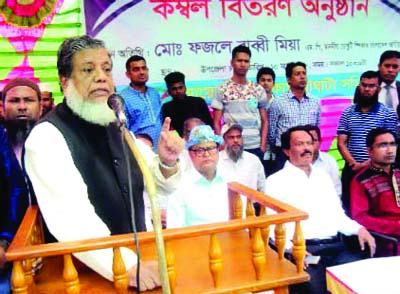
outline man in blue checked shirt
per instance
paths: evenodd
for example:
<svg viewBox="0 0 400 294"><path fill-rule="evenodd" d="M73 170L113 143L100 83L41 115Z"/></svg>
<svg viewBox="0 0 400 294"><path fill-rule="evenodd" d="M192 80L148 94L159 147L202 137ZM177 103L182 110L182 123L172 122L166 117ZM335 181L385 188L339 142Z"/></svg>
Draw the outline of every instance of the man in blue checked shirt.
<svg viewBox="0 0 400 294"><path fill-rule="evenodd" d="M123 89L120 94L124 98L127 118L127 126L129 130L136 134L142 134L144 133L150 135L154 143L154 149L157 150L157 143L158 143L162 125L161 100L159 93L153 88L146 86L146 84L149 78L149 70L147 66L146 61L142 56L134 55L129 58L126 62L126 75L130 80L130 85Z"/></svg>
<svg viewBox="0 0 400 294"><path fill-rule="evenodd" d="M319 126L321 117L321 109L319 100L306 93L307 79L307 73L306 64L298 61L299 62L291 62L287 64L285 69L287 81L289 85L289 91L281 96L273 100L270 106L268 115L269 121L269 127L268 142L276 154L277 170L281 170L286 160L286 157L282 151L281 144L281 135L287 130L292 127L300 125L312 125Z"/></svg>

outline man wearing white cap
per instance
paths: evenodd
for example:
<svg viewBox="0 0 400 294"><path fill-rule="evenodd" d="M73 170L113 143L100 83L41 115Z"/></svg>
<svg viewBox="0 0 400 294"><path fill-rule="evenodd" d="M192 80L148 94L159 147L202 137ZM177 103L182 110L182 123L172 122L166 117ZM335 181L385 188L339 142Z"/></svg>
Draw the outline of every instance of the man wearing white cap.
<svg viewBox="0 0 400 294"><path fill-rule="evenodd" d="M192 129L188 140L185 147L188 151L193 164L193 168L186 170L182 177L180 187L168 198L167 221L167 228L190 226L207 223L229 221L229 211L227 183L227 178L217 166L219 156L218 149L219 145L223 143L223 138L215 134L211 127L207 125L200 125Z"/></svg>
<svg viewBox="0 0 400 294"><path fill-rule="evenodd" d="M54 102L53 94L48 83L40 83L39 86L41 93L42 116L43 117L44 116L55 107Z"/></svg>
<svg viewBox="0 0 400 294"><path fill-rule="evenodd" d="M233 175L232 181L236 181L258 191L264 191L265 183L265 175L263 165L257 156L249 152L244 151L244 147L242 134L243 128L240 124L234 123L227 123L222 128L221 134L222 134L224 141L225 149L220 152L220 161L219 163L224 170L230 171Z"/></svg>

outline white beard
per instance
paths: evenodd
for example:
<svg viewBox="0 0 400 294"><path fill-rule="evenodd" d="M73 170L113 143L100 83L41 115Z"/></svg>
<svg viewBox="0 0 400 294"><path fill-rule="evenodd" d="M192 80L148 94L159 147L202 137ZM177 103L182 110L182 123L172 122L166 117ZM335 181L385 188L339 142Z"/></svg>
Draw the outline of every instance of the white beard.
<svg viewBox="0 0 400 294"><path fill-rule="evenodd" d="M96 102L90 101L81 96L78 92L72 80L69 80L65 93L66 102L73 112L84 120L91 123L96 124L103 126L107 126L116 120L116 117L113 111L107 106L107 101L101 102Z"/></svg>

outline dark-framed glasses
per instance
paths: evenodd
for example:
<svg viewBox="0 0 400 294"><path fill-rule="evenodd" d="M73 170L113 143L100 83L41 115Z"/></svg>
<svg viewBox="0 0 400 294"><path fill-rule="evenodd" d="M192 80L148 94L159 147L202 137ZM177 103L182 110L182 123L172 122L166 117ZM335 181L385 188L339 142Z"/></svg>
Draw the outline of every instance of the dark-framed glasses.
<svg viewBox="0 0 400 294"><path fill-rule="evenodd" d="M196 154L196 156L201 157L205 155L207 151L208 154L213 154L218 150L218 146L216 145L212 146L204 147L195 148L192 148L188 150Z"/></svg>

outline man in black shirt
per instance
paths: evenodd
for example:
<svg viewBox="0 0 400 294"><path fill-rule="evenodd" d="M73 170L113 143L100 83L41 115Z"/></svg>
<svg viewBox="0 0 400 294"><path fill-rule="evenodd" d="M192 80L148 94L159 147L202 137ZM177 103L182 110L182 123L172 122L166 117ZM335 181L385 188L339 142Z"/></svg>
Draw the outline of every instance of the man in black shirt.
<svg viewBox="0 0 400 294"><path fill-rule="evenodd" d="M195 117L200 119L207 124L213 127L212 119L206 103L204 99L199 97L186 96L185 75L179 72L173 72L164 77L169 94L173 99L173 100L164 104L162 107L162 111L163 117L170 117L172 127L178 132L181 137L183 136L183 123L188 118Z"/></svg>

